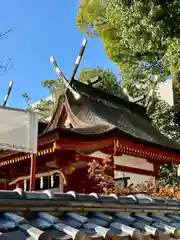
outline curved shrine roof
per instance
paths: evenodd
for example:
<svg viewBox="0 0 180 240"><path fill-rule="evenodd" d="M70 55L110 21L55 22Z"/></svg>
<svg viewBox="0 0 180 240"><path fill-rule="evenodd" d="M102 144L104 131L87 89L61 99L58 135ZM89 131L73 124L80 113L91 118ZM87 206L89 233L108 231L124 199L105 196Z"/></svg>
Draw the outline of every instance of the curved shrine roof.
<svg viewBox="0 0 180 240"><path fill-rule="evenodd" d="M80 137L82 139L86 138L97 139L112 136L116 139L124 139L134 143L140 143L140 145L156 149L160 149L177 154L179 155L180 145L176 143L159 132L152 124L146 113L146 109L139 105L109 94L85 84L74 80L72 86L82 97L77 101L69 91L64 95L60 95L57 107L50 123L49 124L39 123L39 137L43 136L53 131L57 131L63 133L63 136L68 135L66 136L75 138ZM65 113L70 120L72 128L67 128L60 124L60 120L63 116L65 108ZM0 156L5 157L3 151ZM9 151L4 151L8 154Z"/></svg>
<svg viewBox="0 0 180 240"><path fill-rule="evenodd" d="M97 135L109 132L113 130L116 130L134 139L134 141L138 140L155 145L155 147L160 146L171 149L176 150L180 150L180 145L176 143L159 132L152 124L149 118L146 113L146 109L143 107L134 103L132 103L124 99L119 98L106 93L87 85L74 80L72 83L73 88L82 96L79 100L75 100L75 99L69 91L65 96L61 96L58 106L48 130L52 129L56 126L57 128L57 120L59 117L63 107L64 106L73 127L73 128L67 130L74 132L84 135Z"/></svg>

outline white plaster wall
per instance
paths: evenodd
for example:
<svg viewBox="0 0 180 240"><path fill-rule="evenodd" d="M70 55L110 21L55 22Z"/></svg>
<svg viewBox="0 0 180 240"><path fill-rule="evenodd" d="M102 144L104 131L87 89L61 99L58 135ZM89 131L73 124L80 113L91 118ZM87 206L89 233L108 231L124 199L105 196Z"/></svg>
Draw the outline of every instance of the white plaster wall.
<svg viewBox="0 0 180 240"><path fill-rule="evenodd" d="M121 155L123 156L115 156L114 159L114 164L119 165L130 167L136 168L139 169L149 170L153 171L153 164L148 162L147 161L147 160L142 158L125 155ZM90 156L95 157L103 158L107 156L107 154L105 154L99 151L98 151L91 154L90 155Z"/></svg>
<svg viewBox="0 0 180 240"><path fill-rule="evenodd" d="M142 158L125 155L121 155L123 156L115 156L114 158L114 162L116 165L120 165L130 167L136 168L138 169L149 170L153 171L153 164L148 162L147 161L147 160Z"/></svg>
<svg viewBox="0 0 180 240"><path fill-rule="evenodd" d="M90 156L100 158L104 158L108 155L106 154L105 154L99 151L97 151L91 154L90 155Z"/></svg>
<svg viewBox="0 0 180 240"><path fill-rule="evenodd" d="M115 179L125 177L130 177L130 179L128 181L128 185L132 184L137 185L135 184L139 184L145 181L147 181L153 178L151 177L146 175L131 173L119 171L114 170L116 171L114 173ZM153 179L155 180L154 176Z"/></svg>

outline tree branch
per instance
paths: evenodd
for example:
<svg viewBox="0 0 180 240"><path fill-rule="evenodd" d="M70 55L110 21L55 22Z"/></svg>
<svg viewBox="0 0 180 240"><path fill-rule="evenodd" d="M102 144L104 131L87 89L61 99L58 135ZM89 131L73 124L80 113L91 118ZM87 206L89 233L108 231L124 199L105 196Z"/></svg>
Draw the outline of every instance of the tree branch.
<svg viewBox="0 0 180 240"><path fill-rule="evenodd" d="M9 33L10 31L11 33L12 29L10 29L4 33L1 33L0 31L0 39L5 39Z"/></svg>

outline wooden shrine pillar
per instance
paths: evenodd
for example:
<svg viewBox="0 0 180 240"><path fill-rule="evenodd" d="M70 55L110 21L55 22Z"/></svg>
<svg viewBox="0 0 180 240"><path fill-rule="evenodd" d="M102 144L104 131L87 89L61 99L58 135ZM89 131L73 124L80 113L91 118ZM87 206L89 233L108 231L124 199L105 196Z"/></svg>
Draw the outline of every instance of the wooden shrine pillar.
<svg viewBox="0 0 180 240"><path fill-rule="evenodd" d="M116 141L113 141L112 152L112 161L114 169L115 169L115 157L117 153L118 148L117 145ZM121 155L122 155L122 154L121 153ZM119 156L120 156L120 155L119 154ZM114 174L114 171L113 172ZM115 176L114 175L114 177L115 177Z"/></svg>
<svg viewBox="0 0 180 240"><path fill-rule="evenodd" d="M116 141L113 141L113 143L109 150L111 155L110 159L111 157L111 164L112 170L111 174L114 179L115 177L115 172L114 174L115 166L115 161L114 157L116 156L117 148Z"/></svg>
<svg viewBox="0 0 180 240"><path fill-rule="evenodd" d="M33 154L32 152L31 156L31 160L30 175L30 189L28 190L32 191L35 191L35 187L36 173L36 154Z"/></svg>
<svg viewBox="0 0 180 240"><path fill-rule="evenodd" d="M156 180L159 180L159 170L160 164L159 163L155 163L153 164L154 170L154 175Z"/></svg>

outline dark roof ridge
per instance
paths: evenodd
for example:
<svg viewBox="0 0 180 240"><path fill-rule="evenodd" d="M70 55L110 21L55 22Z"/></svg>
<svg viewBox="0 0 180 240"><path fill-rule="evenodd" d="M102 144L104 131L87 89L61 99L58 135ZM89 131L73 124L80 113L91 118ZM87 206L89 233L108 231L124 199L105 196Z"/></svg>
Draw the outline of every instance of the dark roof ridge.
<svg viewBox="0 0 180 240"><path fill-rule="evenodd" d="M16 206L18 202L23 202L23 205L29 207L28 203L31 199L31 201L38 200L41 205L43 201L52 200L52 206L54 201L57 201L56 206L58 205L70 207L80 206L92 208L84 203L90 202L95 204L91 207L93 208L96 204L100 208L100 203L103 204L102 207L106 206L113 204L115 209L120 208L125 208L125 205L129 205L130 207L142 209L146 206L147 209L156 210L154 209L164 210L165 206L172 209L173 206L174 209L180 207L180 200L177 198L171 199L159 197L154 197L143 194L129 195L119 196L115 194L111 194L107 195L94 193L87 194L83 194L71 191L65 193L61 192L55 192L48 190L33 192L24 191L23 189L18 188L14 190L0 190L0 208L3 207L8 206L9 202L8 200L11 200L12 204L11 206ZM111 208L110 211L114 211ZM13 204L13 200L15 201ZM28 200L28 202L25 201ZM38 206L38 202L37 203Z"/></svg>
<svg viewBox="0 0 180 240"><path fill-rule="evenodd" d="M84 93L89 96L97 98L98 96L98 99L108 102L117 106L120 105L127 105L127 106L131 111L135 111L140 114L149 119L149 118L146 112L146 108L135 103L133 103L127 100L113 95L105 92L99 89L93 87L87 84L80 82L76 80L72 80L72 85L76 90L81 92Z"/></svg>

